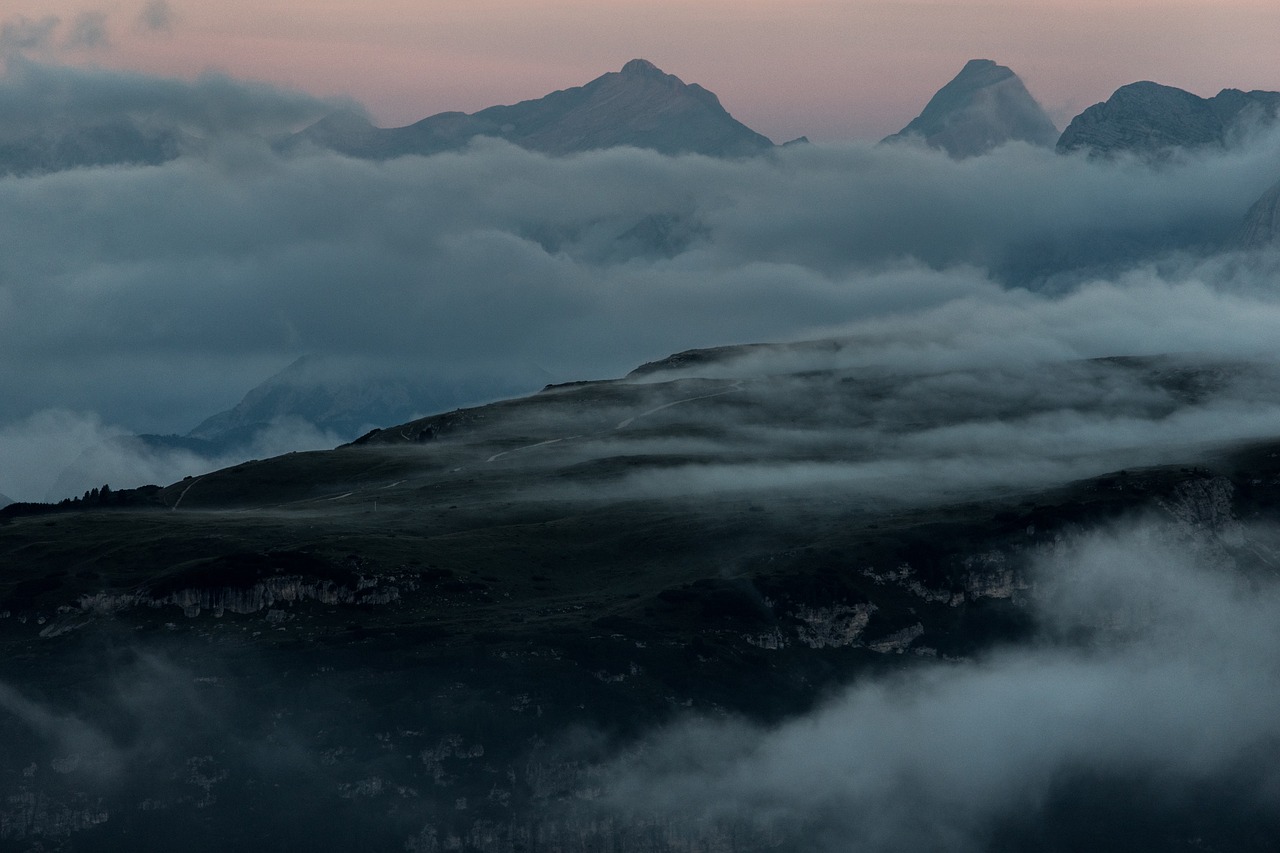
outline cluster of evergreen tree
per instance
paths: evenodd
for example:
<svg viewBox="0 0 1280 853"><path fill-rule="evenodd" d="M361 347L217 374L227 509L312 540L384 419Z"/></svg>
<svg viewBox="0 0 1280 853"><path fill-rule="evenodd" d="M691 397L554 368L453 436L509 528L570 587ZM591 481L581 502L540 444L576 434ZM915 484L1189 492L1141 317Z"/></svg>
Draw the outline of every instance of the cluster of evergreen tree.
<svg viewBox="0 0 1280 853"><path fill-rule="evenodd" d="M56 503L16 502L0 509L0 523L19 516L47 514L95 508L161 506L159 497L161 487L153 485L143 486L135 489L113 490L108 484L85 491L82 496L64 499Z"/></svg>

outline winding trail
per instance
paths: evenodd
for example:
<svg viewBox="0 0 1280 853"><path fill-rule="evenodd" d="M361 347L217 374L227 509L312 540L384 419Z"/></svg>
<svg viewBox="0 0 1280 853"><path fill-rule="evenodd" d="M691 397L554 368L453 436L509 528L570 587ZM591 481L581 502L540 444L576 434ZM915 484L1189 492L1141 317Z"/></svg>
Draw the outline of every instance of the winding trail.
<svg viewBox="0 0 1280 853"><path fill-rule="evenodd" d="M190 483L183 490L171 508L171 511L175 511L179 506L183 499L193 486L205 477L202 475L197 477Z"/></svg>
<svg viewBox="0 0 1280 853"><path fill-rule="evenodd" d="M713 393L677 400L661 405L626 419L617 424L613 429L618 430L626 428L635 421L666 409L689 402L721 396L740 390L743 384L743 380L736 380L731 388Z"/></svg>
<svg viewBox="0 0 1280 853"><path fill-rule="evenodd" d="M507 454L556 443L575 439L582 436L577 435L573 436L547 440L506 450L495 454L486 459L486 463L491 463Z"/></svg>

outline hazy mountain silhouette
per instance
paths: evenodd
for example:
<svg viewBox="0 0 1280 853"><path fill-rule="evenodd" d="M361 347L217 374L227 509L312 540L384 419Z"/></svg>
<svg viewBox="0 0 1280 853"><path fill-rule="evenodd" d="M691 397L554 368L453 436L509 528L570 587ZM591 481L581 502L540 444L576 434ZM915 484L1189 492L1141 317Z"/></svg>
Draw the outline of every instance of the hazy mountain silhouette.
<svg viewBox="0 0 1280 853"><path fill-rule="evenodd" d="M289 148L307 142L353 156L380 159L412 154L422 155L458 149L477 136L495 136L529 149L557 155L620 146L647 148L667 154L696 153L718 156L748 155L774 147L769 140L734 119L711 92L695 84L687 84L643 59L629 61L620 71L607 73L583 86L557 91L544 97L507 106L494 106L472 114L449 112L434 115L406 127L381 129L357 113L341 112L329 116L290 138L285 144Z"/></svg>
<svg viewBox="0 0 1280 853"><path fill-rule="evenodd" d="M1058 140L1057 150L1064 153L1080 150L1103 156L1126 152L1151 156L1174 149L1226 148L1243 140L1251 131L1274 123L1280 108L1280 92L1225 89L1212 98L1204 98L1174 87L1143 81L1120 87L1106 102L1093 105L1074 118Z"/></svg>
<svg viewBox="0 0 1280 853"><path fill-rule="evenodd" d="M1011 140L1046 146L1053 145L1058 133L1053 123L1013 71L990 60L976 59L968 62L957 76L936 93L920 114L898 133L886 138L885 142L916 138L957 158L980 155Z"/></svg>
<svg viewBox="0 0 1280 853"><path fill-rule="evenodd" d="M408 374L387 374L353 367L329 359L305 355L249 391L235 407L207 418L187 435L192 438L215 442L219 447L249 441L255 433L287 418L303 422L348 441L372 427L399 423L422 414L534 388L546 382L541 373L505 383L470 383L466 387L445 385L428 376L418 377Z"/></svg>
<svg viewBox="0 0 1280 853"><path fill-rule="evenodd" d="M0 134L0 174L29 174L51 172L73 168L112 165L155 165L174 159L194 144L195 140L175 128L166 126L150 127L126 115L114 119L81 125L72 125L58 129L48 128L11 135Z"/></svg>
<svg viewBox="0 0 1280 853"><path fill-rule="evenodd" d="M1240 243L1246 248L1258 248L1280 241L1280 181L1277 181L1254 203L1246 214L1240 236Z"/></svg>

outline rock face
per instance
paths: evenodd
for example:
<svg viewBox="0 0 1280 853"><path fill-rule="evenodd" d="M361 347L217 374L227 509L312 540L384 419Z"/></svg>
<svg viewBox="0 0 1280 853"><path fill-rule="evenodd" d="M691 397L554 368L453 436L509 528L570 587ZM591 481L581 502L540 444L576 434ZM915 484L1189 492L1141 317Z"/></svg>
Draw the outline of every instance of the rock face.
<svg viewBox="0 0 1280 853"><path fill-rule="evenodd" d="M1280 181L1277 181L1253 204L1245 217L1240 236L1240 244L1246 248L1259 248L1280 242Z"/></svg>
<svg viewBox="0 0 1280 853"><path fill-rule="evenodd" d="M773 148L771 141L732 118L712 92L666 73L644 59L628 61L620 71L608 73L580 87L557 91L539 99L485 109L473 114L450 112L433 115L407 127L380 129L353 113L333 114L291 138L286 146L308 143L358 157L381 159L412 154L424 155L461 148L477 136L498 137L529 149L557 155L627 145L670 154L697 153L715 156L744 156Z"/></svg>
<svg viewBox="0 0 1280 853"><path fill-rule="evenodd" d="M1280 92L1226 90L1211 98L1202 98L1180 89L1146 81L1122 86L1106 102L1093 105L1074 118L1057 142L1057 150L1062 153L1084 150L1095 156L1108 156L1126 152L1147 156L1159 156L1175 149L1227 148L1242 141L1250 132L1274 123L1280 108Z"/></svg>
<svg viewBox="0 0 1280 853"><path fill-rule="evenodd" d="M1007 142L1020 141L1043 146L1053 145L1058 133L1053 123L1013 71L990 60L976 59L968 62L957 76L934 95L921 114L898 133L886 138L885 142L918 139L931 147L943 149L955 159L983 154Z"/></svg>
<svg viewBox="0 0 1280 853"><path fill-rule="evenodd" d="M220 617L225 613L250 614L270 609L277 604L291 604L311 600L329 606L358 604L366 606L385 604L398 600L400 595L398 587L383 585L380 589L378 578L363 579L352 587L325 580L319 580L297 576L270 577L248 587L185 588L158 597L145 591L129 593L99 593L81 598L79 605L83 613L102 616L135 607L161 608L167 606L179 606L187 617L195 617L206 611ZM46 629L41 636L54 636L53 631Z"/></svg>

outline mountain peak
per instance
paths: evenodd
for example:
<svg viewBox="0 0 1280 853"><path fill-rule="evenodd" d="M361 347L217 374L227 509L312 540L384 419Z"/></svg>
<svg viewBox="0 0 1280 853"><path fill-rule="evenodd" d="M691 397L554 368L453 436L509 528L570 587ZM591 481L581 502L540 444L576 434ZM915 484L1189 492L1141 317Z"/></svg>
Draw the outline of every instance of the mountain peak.
<svg viewBox="0 0 1280 853"><path fill-rule="evenodd" d="M732 118L712 92L663 71L647 59L633 58L617 72L608 72L580 86L559 90L541 98L487 108L470 115L458 112L436 114L402 128L374 129L362 115L348 113L332 116L295 135L286 145L300 139L353 156L381 159L409 155L425 155L462 148L475 137L495 137L529 149L555 155L622 146L650 149L666 154L696 153L711 156L747 156L773 148L771 141Z"/></svg>
<svg viewBox="0 0 1280 853"><path fill-rule="evenodd" d="M1037 145L1051 146L1057 138L1057 129L1012 70L989 59L974 59L968 61L959 73L931 98L920 115L899 132L884 141L917 138L931 147L944 149L954 157L960 158L982 154L1008 141L1022 141Z"/></svg>
<svg viewBox="0 0 1280 853"><path fill-rule="evenodd" d="M1178 149L1229 148L1253 131L1274 124L1280 116L1280 92L1225 90L1211 98L1203 98L1181 89L1148 81L1141 81L1118 88L1107 101L1089 107L1073 119L1056 144L1060 152L1084 150L1091 156L1113 156L1122 152L1130 152L1144 157L1162 159Z"/></svg>
<svg viewBox="0 0 1280 853"><path fill-rule="evenodd" d="M621 68L620 74L627 76L653 76L655 75L666 76L664 72L651 62L641 58L637 58L629 61Z"/></svg>
<svg viewBox="0 0 1280 853"><path fill-rule="evenodd" d="M981 74L996 73L1003 77L1013 76L1013 72L1007 66L1002 66L990 59L972 59L967 61L961 71L955 79L960 79L970 76Z"/></svg>

